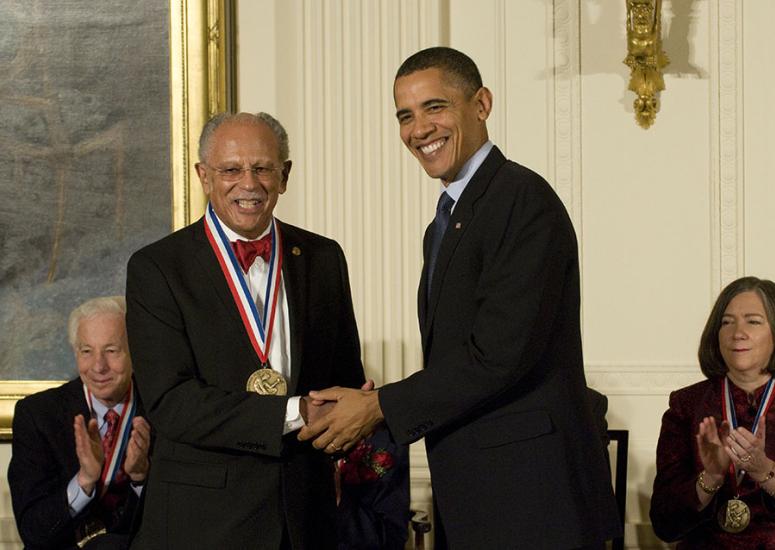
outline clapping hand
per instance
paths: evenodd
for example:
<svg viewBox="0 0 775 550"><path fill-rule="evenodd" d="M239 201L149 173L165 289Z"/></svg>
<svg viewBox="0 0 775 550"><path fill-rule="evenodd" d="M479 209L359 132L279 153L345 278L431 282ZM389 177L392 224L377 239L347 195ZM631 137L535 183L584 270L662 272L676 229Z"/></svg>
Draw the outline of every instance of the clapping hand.
<svg viewBox="0 0 775 550"><path fill-rule="evenodd" d="M137 484L142 483L146 478L149 467L148 453L151 439L151 431L150 426L144 418L140 417L134 417L132 421L132 430L126 452L126 456L124 464L124 470L131 480Z"/></svg>
<svg viewBox="0 0 775 550"><path fill-rule="evenodd" d="M75 446L80 468L77 475L80 487L87 495L91 495L101 474L104 462L104 456L98 427L96 419L89 419L88 426L81 414L75 416L74 421Z"/></svg>

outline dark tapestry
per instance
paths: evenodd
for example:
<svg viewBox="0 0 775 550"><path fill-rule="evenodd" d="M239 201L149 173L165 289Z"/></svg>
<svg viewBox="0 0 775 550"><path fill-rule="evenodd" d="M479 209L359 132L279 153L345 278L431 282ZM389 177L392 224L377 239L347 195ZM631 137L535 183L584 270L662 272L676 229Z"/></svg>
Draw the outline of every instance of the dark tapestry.
<svg viewBox="0 0 775 550"><path fill-rule="evenodd" d="M76 373L66 334L67 317L71 309L86 299L101 295L123 294L127 259L134 250L168 233L171 226L168 4L157 0L87 1L3 0L0 7L0 251L0 379L68 379Z"/></svg>

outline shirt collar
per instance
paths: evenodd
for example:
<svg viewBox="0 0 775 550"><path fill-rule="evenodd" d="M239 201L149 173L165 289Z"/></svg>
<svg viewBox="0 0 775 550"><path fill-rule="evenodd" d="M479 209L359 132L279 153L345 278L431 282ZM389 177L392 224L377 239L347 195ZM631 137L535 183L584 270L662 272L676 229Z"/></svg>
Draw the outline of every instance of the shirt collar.
<svg viewBox="0 0 775 550"><path fill-rule="evenodd" d="M442 188L442 192L445 191L454 200L456 204L472 177L484 161L489 154L494 145L489 139L468 159L459 172L455 180L447 185L446 188Z"/></svg>
<svg viewBox="0 0 775 550"><path fill-rule="evenodd" d="M100 428L104 425L105 421L104 417L107 412L110 408L108 407L99 400L92 395L92 405L94 417L98 423L98 427ZM122 414L124 406L124 401L122 400L113 407L112 408L119 416Z"/></svg>

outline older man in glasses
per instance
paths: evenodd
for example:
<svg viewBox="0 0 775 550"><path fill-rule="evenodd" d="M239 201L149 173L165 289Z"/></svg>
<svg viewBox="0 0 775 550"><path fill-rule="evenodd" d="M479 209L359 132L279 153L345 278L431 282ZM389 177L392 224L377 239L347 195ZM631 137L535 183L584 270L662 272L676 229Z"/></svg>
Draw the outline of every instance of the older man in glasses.
<svg viewBox="0 0 775 550"><path fill-rule="evenodd" d="M129 262L127 283L128 331L139 386L152 423L158 432L140 531L134 547L145 549L166 548L334 548L336 523L332 464L323 453L297 441L293 432L323 412L301 395L336 384L358 388L364 380L345 258L338 243L276 220L272 213L280 195L285 192L291 168L287 134L279 122L267 114L243 114L214 116L202 131L197 172L209 201L205 218L136 253Z"/></svg>

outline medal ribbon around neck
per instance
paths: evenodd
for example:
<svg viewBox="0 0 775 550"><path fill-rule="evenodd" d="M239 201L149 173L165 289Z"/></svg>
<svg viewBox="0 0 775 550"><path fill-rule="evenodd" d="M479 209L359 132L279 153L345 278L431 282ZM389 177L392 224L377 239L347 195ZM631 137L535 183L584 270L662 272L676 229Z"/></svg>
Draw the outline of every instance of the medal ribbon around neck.
<svg viewBox="0 0 775 550"><path fill-rule="evenodd" d="M733 430L738 427L729 378L725 376L722 382L722 407L724 419L728 421ZM773 386L774 379L770 378L764 392L752 425L751 431L755 436L758 430L761 417L766 415L770 407L775 396L774 385ZM736 473L734 463L730 463L730 472L735 485L734 489L737 493L737 486L741 481L745 474L744 469Z"/></svg>
<svg viewBox="0 0 775 550"><path fill-rule="evenodd" d="M255 303L250 294L246 281L230 243L224 232L211 204L208 203L205 218L205 232L226 280L251 343L263 367L267 364L280 288L282 260L282 248L281 237L273 216L270 227L272 238L271 256L269 263L269 270L263 303L263 315L260 317Z"/></svg>
<svg viewBox="0 0 775 550"><path fill-rule="evenodd" d="M120 429L107 456L104 457L104 466L99 480L100 492L100 496L105 494L110 484L114 481L123 461L130 436L132 420L135 415L137 405L131 380L130 383L119 420ZM90 391L84 383L84 390L87 401L92 417L94 417L93 399Z"/></svg>

